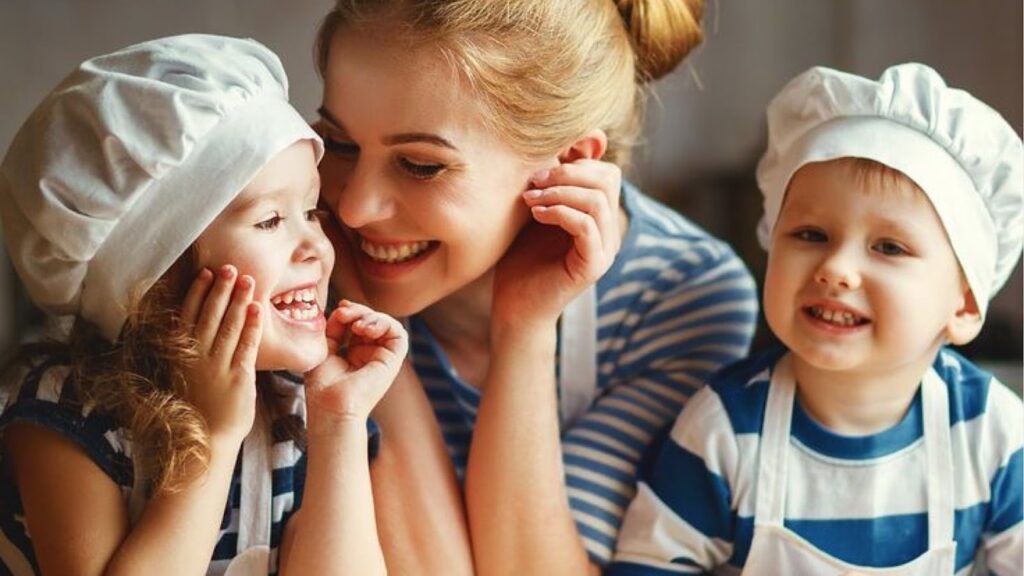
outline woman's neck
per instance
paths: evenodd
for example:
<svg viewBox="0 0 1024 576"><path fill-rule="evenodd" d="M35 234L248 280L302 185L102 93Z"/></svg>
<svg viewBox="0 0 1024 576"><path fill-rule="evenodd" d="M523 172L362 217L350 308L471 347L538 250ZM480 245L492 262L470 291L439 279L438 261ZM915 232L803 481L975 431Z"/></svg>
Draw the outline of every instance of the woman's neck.
<svg viewBox="0 0 1024 576"><path fill-rule="evenodd" d="M797 384L798 401L810 417L823 426L836 433L851 436L864 436L884 431L900 422L909 408L924 375L932 363L918 362L904 366L897 370L883 374L819 370L794 357L794 374Z"/></svg>
<svg viewBox="0 0 1024 576"><path fill-rule="evenodd" d="M461 289L422 311L419 315L429 328L431 333L444 350L449 360L467 383L480 388L485 378L490 356L490 327L493 283L493 271L489 271L479 278Z"/></svg>

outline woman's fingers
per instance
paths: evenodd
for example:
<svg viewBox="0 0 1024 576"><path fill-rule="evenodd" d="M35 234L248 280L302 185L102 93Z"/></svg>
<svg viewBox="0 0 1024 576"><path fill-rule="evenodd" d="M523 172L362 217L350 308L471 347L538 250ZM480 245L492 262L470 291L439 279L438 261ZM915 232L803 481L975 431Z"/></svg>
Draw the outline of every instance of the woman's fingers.
<svg viewBox="0 0 1024 576"><path fill-rule="evenodd" d="M198 340L201 351L208 351L211 347L218 332L233 291L237 271L235 267L230 265L225 265L219 270L216 278L204 301L198 318L195 323L194 336Z"/></svg>
<svg viewBox="0 0 1024 576"><path fill-rule="evenodd" d="M532 208L533 217L540 223L559 227L573 238L573 251L570 256L570 274L577 275L586 280L594 280L606 271L615 255L605 250L601 233L594 219L588 214L565 205L556 205L552 206L536 206ZM571 264L571 260L576 260L581 268L575 269Z"/></svg>
<svg viewBox="0 0 1024 576"><path fill-rule="evenodd" d="M607 251L617 251L621 240L619 229L618 212L616 208L609 204L608 199L597 190L563 186L544 189L530 190L523 194L525 203L532 208L540 206L549 207L563 205L588 215L594 220L599 231L602 243Z"/></svg>
<svg viewBox="0 0 1024 576"><path fill-rule="evenodd" d="M622 177L621 170L617 165L598 160L586 159L580 159L573 162L559 164L558 166L542 171L534 176L531 180L532 187L545 188L556 186L570 186L602 191L613 205L618 206L618 200L621 188Z"/></svg>

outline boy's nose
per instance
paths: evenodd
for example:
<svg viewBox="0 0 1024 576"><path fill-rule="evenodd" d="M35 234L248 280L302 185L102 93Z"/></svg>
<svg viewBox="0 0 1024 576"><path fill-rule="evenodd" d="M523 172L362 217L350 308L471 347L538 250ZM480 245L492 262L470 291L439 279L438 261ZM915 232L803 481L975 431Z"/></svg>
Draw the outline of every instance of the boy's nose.
<svg viewBox="0 0 1024 576"><path fill-rule="evenodd" d="M861 279L857 264L852 256L843 251L839 250L828 255L826 259L822 261L815 273L815 281L826 285L826 286L848 290L854 290L860 287Z"/></svg>

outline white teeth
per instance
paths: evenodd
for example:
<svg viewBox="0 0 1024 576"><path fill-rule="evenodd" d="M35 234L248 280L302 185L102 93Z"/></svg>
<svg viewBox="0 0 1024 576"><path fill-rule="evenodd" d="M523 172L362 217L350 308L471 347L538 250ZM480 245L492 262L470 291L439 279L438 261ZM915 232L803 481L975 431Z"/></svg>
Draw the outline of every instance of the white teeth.
<svg viewBox="0 0 1024 576"><path fill-rule="evenodd" d="M813 306L809 308L812 316L833 324L841 326L853 326L858 322L857 317L853 314L847 311L843 311L827 309L817 306Z"/></svg>
<svg viewBox="0 0 1024 576"><path fill-rule="evenodd" d="M373 244L362 238L361 245L361 249L369 256L376 261L388 263L396 263L408 260L420 254L430 246L430 242L423 241L384 246Z"/></svg>

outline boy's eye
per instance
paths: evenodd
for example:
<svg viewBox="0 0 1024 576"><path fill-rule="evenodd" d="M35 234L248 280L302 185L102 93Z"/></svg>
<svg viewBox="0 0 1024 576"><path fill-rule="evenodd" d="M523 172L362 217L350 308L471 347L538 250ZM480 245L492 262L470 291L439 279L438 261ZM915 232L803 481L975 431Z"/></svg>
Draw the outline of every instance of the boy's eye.
<svg viewBox="0 0 1024 576"><path fill-rule="evenodd" d="M274 230L283 222L284 218L276 214L271 217L257 223L255 227L260 230Z"/></svg>
<svg viewBox="0 0 1024 576"><path fill-rule="evenodd" d="M401 169L413 177L419 179L430 179L440 174L446 167L445 165L436 163L418 163L403 157L399 157L397 161Z"/></svg>
<svg viewBox="0 0 1024 576"><path fill-rule="evenodd" d="M886 256L900 256L909 254L909 251L904 247L898 243L891 241L879 241L874 246L874 250Z"/></svg>
<svg viewBox="0 0 1024 576"><path fill-rule="evenodd" d="M796 239L807 242L823 242L827 241L827 236L822 231L813 229L801 229L793 233L793 235Z"/></svg>

